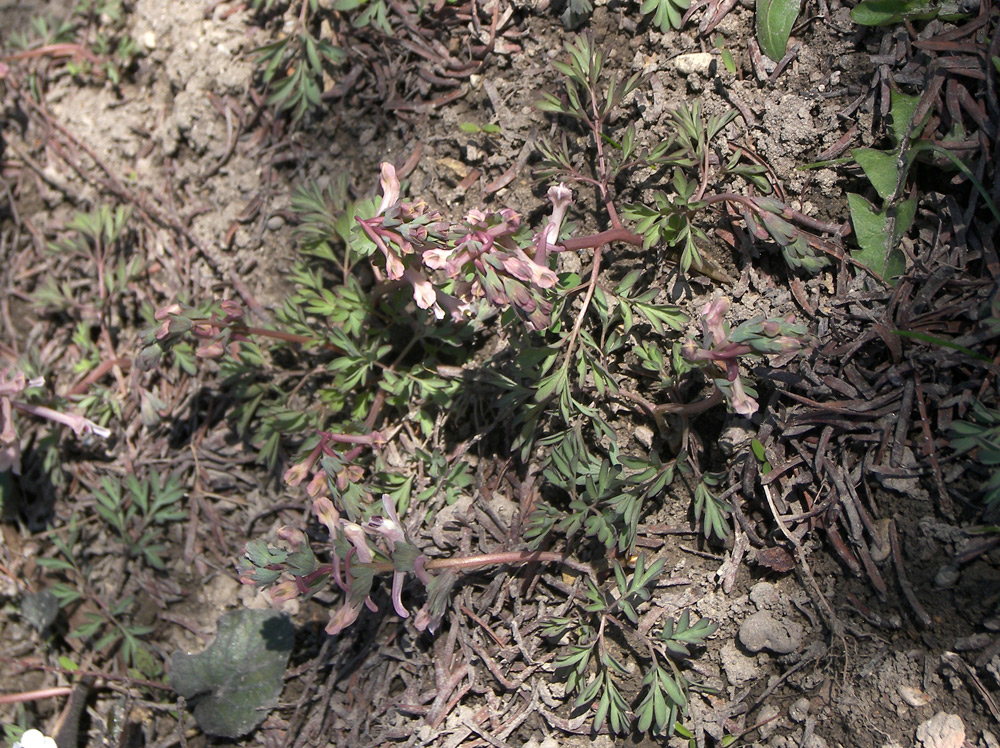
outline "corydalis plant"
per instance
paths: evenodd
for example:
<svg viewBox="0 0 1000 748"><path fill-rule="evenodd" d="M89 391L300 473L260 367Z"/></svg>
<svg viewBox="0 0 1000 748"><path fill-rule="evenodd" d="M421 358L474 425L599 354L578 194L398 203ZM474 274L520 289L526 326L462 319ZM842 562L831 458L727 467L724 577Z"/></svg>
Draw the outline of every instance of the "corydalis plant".
<svg viewBox="0 0 1000 748"><path fill-rule="evenodd" d="M446 611L452 589L460 572L503 564L560 563L594 578L594 572L589 566L564 558L560 553L537 551L500 551L475 555L429 559L409 540L390 496L383 494L381 501L383 512L372 514L366 521L345 508L350 518L343 517L330 498L322 496L313 500L313 512L330 533L330 563L320 564L302 531L286 527L278 530L278 537L288 545L288 550L269 546L260 539L246 544L244 556L237 564L241 582L269 588L271 599L276 604L297 597L309 597L332 582L346 594L342 605L332 612L326 631L331 634L339 633L356 621L363 606L373 611L378 609L371 596L375 575L392 573L391 600L396 614L405 619L410 615L401 598L407 575L414 574L427 590L426 602L414 617L414 626L421 631L435 632Z"/></svg>
<svg viewBox="0 0 1000 748"><path fill-rule="evenodd" d="M375 215L370 218L357 218L358 226L381 254L384 264L372 263L384 282L410 284L417 307L431 311L438 320L449 314L456 322L483 316L489 312L482 309L482 300L499 309L511 307L535 330L546 329L553 305L545 293L556 285L557 277L547 264L548 252L553 249L566 211L572 200L571 191L560 185L549 190L549 197L553 204L552 217L532 241L526 241L520 216L510 208L494 211L470 210L462 221L452 224L443 220L439 212L430 210L424 200L400 201L400 185L392 165L384 162L381 169L382 200ZM444 274L445 281L433 283L428 271ZM524 251L534 243L533 257Z"/></svg>
<svg viewBox="0 0 1000 748"><path fill-rule="evenodd" d="M343 604L332 612L326 631L331 635L339 633L356 621L362 607L378 610L370 595L376 572L392 572L391 600L395 613L403 619L410 615L402 601L402 592L406 574L413 573L426 585L430 585L431 578L424 568L426 558L409 540L396 512L391 497L382 495L382 514L373 514L368 520L356 522L342 517L329 498L320 496L313 501L314 514L330 533L331 564L320 564L301 531L286 527L279 530L278 536L290 546L289 552L269 547L260 540L247 543L244 559L237 563L242 583L270 586L270 597L275 604L301 596L308 597L324 587L330 579L346 594ZM444 611L443 605L438 616L424 611L417 622L420 629L434 629ZM282 576L291 577L279 581Z"/></svg>
<svg viewBox="0 0 1000 748"><path fill-rule="evenodd" d="M701 322L703 338L701 343L689 339L682 347L682 353L686 361L705 368L723 368L724 377L712 376L713 382L738 414L750 418L759 408L754 390L746 385L739 373L738 361L742 356L793 352L802 349L810 338L805 326L797 323L791 315L783 319L766 319L762 316L748 320L733 328L724 320L730 305L728 299L722 298L707 303L703 308Z"/></svg>

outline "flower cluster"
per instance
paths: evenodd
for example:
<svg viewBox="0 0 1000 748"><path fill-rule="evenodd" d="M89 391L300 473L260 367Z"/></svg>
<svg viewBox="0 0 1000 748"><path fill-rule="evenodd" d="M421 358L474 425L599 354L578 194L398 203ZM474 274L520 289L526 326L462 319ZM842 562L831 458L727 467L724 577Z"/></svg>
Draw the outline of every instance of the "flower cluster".
<svg viewBox="0 0 1000 748"><path fill-rule="evenodd" d="M285 527L280 529L277 536L290 547L288 551L269 547L261 541L250 541L238 566L241 583L269 587L270 598L275 605L302 596L308 597L323 588L330 580L346 594L343 604L332 612L326 631L332 635L338 634L356 621L363 606L374 612L378 609L371 596L375 573L392 572L391 599L394 611L403 619L411 615L401 600L406 574L413 573L429 590L428 601L415 617L415 624L419 630L435 630L444 612L440 588L452 584L454 579L444 574L433 577L423 568L427 559L408 538L390 496L382 495L382 512L358 522L343 518L329 497L321 496L313 500L313 511L319 522L329 530L331 541L331 563L320 565L301 530Z"/></svg>
<svg viewBox="0 0 1000 748"><path fill-rule="evenodd" d="M743 381L739 373L738 359L743 356L794 352L802 349L810 338L805 326L795 322L794 315L781 319L766 319L762 316L753 318L732 329L724 319L730 305L726 298L709 301L703 308L701 321L703 340L701 345L691 339L682 346L682 354L687 361L703 367L714 365L724 370L724 377L713 377L713 382L731 404L735 412L749 418L759 409L755 394Z"/></svg>
<svg viewBox="0 0 1000 748"><path fill-rule="evenodd" d="M533 330L541 330L549 325L552 305L545 292L555 286L557 279L547 262L549 251L559 251L556 243L565 213L572 201L572 192L562 184L549 190L553 208L551 218L533 240L535 251L530 257L518 242L522 227L521 217L510 208L491 211L472 209L459 223L449 224L421 200L410 202L400 200L400 185L392 165L384 162L381 169L382 200L374 217L366 219L357 218L360 228L382 255L385 279L410 284L417 307L430 311L439 320L447 315L458 322L477 316L477 304L482 300L499 309L513 308ZM436 271L447 277L445 282L434 283L427 271Z"/></svg>

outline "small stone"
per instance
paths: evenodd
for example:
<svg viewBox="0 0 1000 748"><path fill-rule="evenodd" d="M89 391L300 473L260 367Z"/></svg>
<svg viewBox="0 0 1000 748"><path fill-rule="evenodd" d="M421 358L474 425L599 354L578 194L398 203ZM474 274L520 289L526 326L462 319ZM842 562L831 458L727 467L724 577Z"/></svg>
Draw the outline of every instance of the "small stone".
<svg viewBox="0 0 1000 748"><path fill-rule="evenodd" d="M739 686L759 676L759 670L754 659L742 653L731 639L723 645L720 651L720 662L730 684L734 686Z"/></svg>
<svg viewBox="0 0 1000 748"><path fill-rule="evenodd" d="M983 621L983 625L988 631L995 632L1000 631L1000 617L992 617Z"/></svg>
<svg viewBox="0 0 1000 748"><path fill-rule="evenodd" d="M267 221L266 225L268 230L274 231L278 230L283 227L285 223L285 219L280 215L272 215Z"/></svg>
<svg viewBox="0 0 1000 748"><path fill-rule="evenodd" d="M743 449L749 448L751 441L756 432L742 425L731 425L723 430L717 442L719 447L726 456L731 456Z"/></svg>
<svg viewBox="0 0 1000 748"><path fill-rule="evenodd" d="M984 730L981 739L981 745L985 748L1000 748L1000 740L988 730Z"/></svg>
<svg viewBox="0 0 1000 748"><path fill-rule="evenodd" d="M876 536L871 545L870 552L871 558L876 562L881 562L887 559L891 552L889 537L890 520L886 518L875 521L875 534Z"/></svg>
<svg viewBox="0 0 1000 748"><path fill-rule="evenodd" d="M770 704L763 706L757 716L756 722L760 725L759 730L762 738L766 739L770 737L780 726L776 718L781 713L776 707Z"/></svg>
<svg viewBox="0 0 1000 748"><path fill-rule="evenodd" d="M752 587L749 593L749 598L758 610L773 609L779 606L780 600L776 586L767 582L759 582Z"/></svg>
<svg viewBox="0 0 1000 748"><path fill-rule="evenodd" d="M678 73L684 76L695 74L704 75L709 75L714 61L713 55L709 53L690 53L680 55L673 59L673 66Z"/></svg>
<svg viewBox="0 0 1000 748"><path fill-rule="evenodd" d="M915 687L901 684L897 686L897 690L900 696L907 705L915 708L927 705L931 700L930 696L923 691Z"/></svg>
<svg viewBox="0 0 1000 748"><path fill-rule="evenodd" d="M940 568L937 573L934 580L935 585L940 588L946 588L954 586L959 579L960 573L957 567L950 565L945 565Z"/></svg>
<svg viewBox="0 0 1000 748"><path fill-rule="evenodd" d="M992 636L984 632L979 632L958 639L953 643L952 650L958 652L971 651L983 649L989 645L993 640Z"/></svg>
<svg viewBox="0 0 1000 748"><path fill-rule="evenodd" d="M140 40L143 47L148 51L150 51L156 48L156 34L152 31L147 31L142 34Z"/></svg>
<svg viewBox="0 0 1000 748"><path fill-rule="evenodd" d="M766 649L778 655L789 654L797 650L802 642L804 634L801 625L789 620L776 620L768 611L759 611L748 618L741 624L738 635L741 643L750 651L755 653Z"/></svg>
<svg viewBox="0 0 1000 748"><path fill-rule="evenodd" d="M965 740L966 732L962 719L957 715L939 712L935 716L921 724L916 731L916 743L923 748L961 748Z"/></svg>
<svg viewBox="0 0 1000 748"><path fill-rule="evenodd" d="M794 722L799 723L804 722L808 715L811 706L808 698L802 697L794 702L789 708L789 716Z"/></svg>
<svg viewBox="0 0 1000 748"><path fill-rule="evenodd" d="M654 436L653 430L646 426L640 425L635 428L633 435L636 441L641 445L647 449L650 449L652 445Z"/></svg>
<svg viewBox="0 0 1000 748"><path fill-rule="evenodd" d="M477 145L470 143L465 146L465 160L467 163L474 164L480 163L486 156L485 152L480 149Z"/></svg>

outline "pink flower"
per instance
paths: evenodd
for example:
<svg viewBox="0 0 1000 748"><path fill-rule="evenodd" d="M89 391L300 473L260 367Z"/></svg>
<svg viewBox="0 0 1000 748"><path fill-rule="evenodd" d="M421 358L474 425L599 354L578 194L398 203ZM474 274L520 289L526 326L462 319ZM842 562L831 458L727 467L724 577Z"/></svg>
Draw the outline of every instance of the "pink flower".
<svg viewBox="0 0 1000 748"><path fill-rule="evenodd" d="M326 473L321 470L315 474L311 480L307 485L306 492L311 497L316 497L323 491L326 486Z"/></svg>
<svg viewBox="0 0 1000 748"><path fill-rule="evenodd" d="M501 258L504 269L512 276L520 280L529 282L540 288L550 288L554 286L558 279L553 271L534 262L521 254L511 254Z"/></svg>
<svg viewBox="0 0 1000 748"><path fill-rule="evenodd" d="M735 378L731 380L731 401L734 411L738 414L748 418L752 417L759 408L758 402L748 396L743 387L740 377L737 370Z"/></svg>
<svg viewBox="0 0 1000 748"><path fill-rule="evenodd" d="M706 339L707 347L720 343L725 340L727 336L724 329L724 320L729 308L729 300L723 297L706 303L702 310L702 324Z"/></svg>
<svg viewBox="0 0 1000 748"><path fill-rule="evenodd" d="M378 209L377 214L382 215L399 200L400 188L400 184L396 175L394 166L388 162L381 163L381 177L380 182L383 194L382 200Z"/></svg>
<svg viewBox="0 0 1000 748"><path fill-rule="evenodd" d="M543 237L548 244L555 244L558 240L559 232L567 211L572 202L573 192L562 183L550 187L547 193L553 207L549 222L543 230Z"/></svg>
<svg viewBox="0 0 1000 748"><path fill-rule="evenodd" d="M293 551L297 551L307 545L307 539L305 535L301 530L288 526L283 526L277 530L277 537L287 542Z"/></svg>
<svg viewBox="0 0 1000 748"><path fill-rule="evenodd" d="M271 587L267 592L273 606L278 607L284 603L298 597L299 591L297 584L294 580L287 580Z"/></svg>
<svg viewBox="0 0 1000 748"><path fill-rule="evenodd" d="M437 303L437 293L432 284L417 271L411 268L406 268L402 275L406 280L410 282L413 287L413 293L414 299L418 307L424 309L428 309L432 311L436 319L443 319L444 315L444 311Z"/></svg>
<svg viewBox="0 0 1000 748"><path fill-rule="evenodd" d="M336 534L340 518L339 513L329 498L325 497L314 499L312 506L314 514L321 523L326 526L332 537Z"/></svg>
<svg viewBox="0 0 1000 748"><path fill-rule="evenodd" d="M336 635L355 622L360 612L361 604L354 605L346 601L336 612L332 614L329 622L325 629L326 633L330 635Z"/></svg>
<svg viewBox="0 0 1000 748"><path fill-rule="evenodd" d="M363 528L355 523L342 520L340 520L341 530L350 543L351 542L357 553L358 559L362 564L371 564L373 559L373 554L371 550L368 546L366 537Z"/></svg>
<svg viewBox="0 0 1000 748"><path fill-rule="evenodd" d="M435 269L445 269L449 264L449 259L456 251L452 249L431 249L423 252L422 257L423 262L428 268Z"/></svg>
<svg viewBox="0 0 1000 748"><path fill-rule="evenodd" d="M383 251L386 261L386 268L387 276L392 280L397 280L403 277L405 270L403 263L393 252L383 247Z"/></svg>

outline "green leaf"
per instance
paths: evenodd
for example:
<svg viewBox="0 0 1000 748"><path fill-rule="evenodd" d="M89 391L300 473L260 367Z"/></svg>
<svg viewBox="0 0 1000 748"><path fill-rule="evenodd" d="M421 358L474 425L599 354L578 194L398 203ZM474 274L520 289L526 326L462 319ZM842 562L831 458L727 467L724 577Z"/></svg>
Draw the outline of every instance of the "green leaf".
<svg viewBox="0 0 1000 748"><path fill-rule="evenodd" d="M680 29L683 21L683 11L689 7L691 0L643 0L639 10L645 15L653 14L653 22L663 33L667 33L672 29Z"/></svg>
<svg viewBox="0 0 1000 748"><path fill-rule="evenodd" d="M893 154L869 148L860 148L851 150L851 155L861 167L877 192L883 200L887 200L895 193L897 185L901 176L897 157Z"/></svg>
<svg viewBox="0 0 1000 748"><path fill-rule="evenodd" d="M894 145L898 146L905 140L910 124L914 118L921 96L906 94L893 89L890 94L891 106L890 110L892 134L894 139Z"/></svg>
<svg viewBox="0 0 1000 748"><path fill-rule="evenodd" d="M944 6L935 5L925 0L865 0L851 10L851 17L857 24L871 26L878 26L898 23L905 20L921 20L933 18L943 10Z"/></svg>
<svg viewBox="0 0 1000 748"><path fill-rule="evenodd" d="M800 0L756 0L756 37L762 51L771 59L776 62L780 61L784 55L792 28L799 14Z"/></svg>
<svg viewBox="0 0 1000 748"><path fill-rule="evenodd" d="M882 278L888 281L902 274L905 268L905 261L901 251L897 248L898 240L908 228L914 217L916 208L916 201L912 199L901 202L895 209L895 223L891 245L889 242L889 230L888 209L879 212L861 195L849 193L848 199L851 215L860 249L852 253L856 260ZM887 246L891 247L887 253Z"/></svg>
<svg viewBox="0 0 1000 748"><path fill-rule="evenodd" d="M223 615L219 620L218 632L214 641L203 653L192 655L177 652L171 658L170 685L194 707L194 715L201 729L208 734L230 738L246 735L265 719L268 708L275 703L282 690L284 672L294 639L294 627L286 616L275 611L240 610Z"/></svg>

